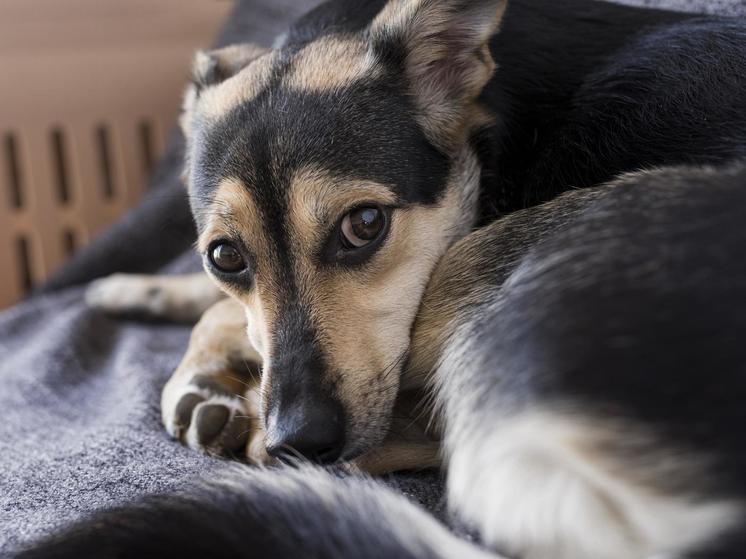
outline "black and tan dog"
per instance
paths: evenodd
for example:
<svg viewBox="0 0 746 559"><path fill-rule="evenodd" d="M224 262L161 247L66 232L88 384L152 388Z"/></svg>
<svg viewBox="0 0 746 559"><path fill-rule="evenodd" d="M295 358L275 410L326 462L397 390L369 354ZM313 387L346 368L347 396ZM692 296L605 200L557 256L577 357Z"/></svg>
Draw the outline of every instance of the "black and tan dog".
<svg viewBox="0 0 746 559"><path fill-rule="evenodd" d="M328 2L301 20L271 50L244 44L198 55L182 121L188 141L186 174L206 270L221 292L203 278L112 277L93 285L88 298L103 309L187 318L209 308L195 330L185 359L163 391L163 418L169 432L190 446L212 452L241 451L258 463L293 454L324 463L351 462L369 473L432 465L438 461L438 443L417 405L429 379L433 379L436 422L444 437L450 503L489 543L528 558L624 558L693 553L698 557L741 557L730 535L740 535L746 498L746 449L739 436L746 381L746 173L736 161L746 157L746 22L623 7L587 0L392 0ZM476 556L481 553L448 540L400 542L395 529L379 521L401 556ZM355 556L374 557L380 550L364 547L375 525L350 522L336 555L358 542ZM347 497L312 489L308 502L356 498L354 482ZM289 556L270 537L256 555ZM295 497L265 488L257 504L271 494L278 508ZM267 482L257 473L245 486ZM346 508L354 521L360 502Z"/></svg>

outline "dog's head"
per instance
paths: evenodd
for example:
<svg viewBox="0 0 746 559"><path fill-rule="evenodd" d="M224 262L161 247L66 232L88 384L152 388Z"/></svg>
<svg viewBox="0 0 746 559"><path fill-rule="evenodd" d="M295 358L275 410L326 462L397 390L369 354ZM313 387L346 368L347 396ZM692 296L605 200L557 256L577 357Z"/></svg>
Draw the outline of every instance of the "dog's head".
<svg viewBox="0 0 746 559"><path fill-rule="evenodd" d="M269 452L288 447L325 461L351 458L380 441L386 433L398 387L400 367L409 346L410 329L431 270L446 249L473 226L480 168L469 138L487 119L475 100L494 71L488 45L504 10L504 0L391 0L363 29L343 30L332 28L311 40L291 40L273 50L243 45L197 55L194 84L187 93L182 124L188 140L186 173L206 269L226 291L245 305L249 337L264 358L263 407Z"/></svg>

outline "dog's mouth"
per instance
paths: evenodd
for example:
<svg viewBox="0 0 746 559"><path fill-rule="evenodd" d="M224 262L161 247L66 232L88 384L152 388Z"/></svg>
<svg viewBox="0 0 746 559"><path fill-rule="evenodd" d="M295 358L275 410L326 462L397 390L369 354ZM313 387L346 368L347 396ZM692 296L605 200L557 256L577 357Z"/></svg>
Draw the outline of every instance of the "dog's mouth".
<svg viewBox="0 0 746 559"><path fill-rule="evenodd" d="M362 456L371 450L377 447L383 442L390 430L392 419L392 413L384 413L372 415L361 422L361 430L363 433L359 436L351 435L340 458L340 462L350 462Z"/></svg>

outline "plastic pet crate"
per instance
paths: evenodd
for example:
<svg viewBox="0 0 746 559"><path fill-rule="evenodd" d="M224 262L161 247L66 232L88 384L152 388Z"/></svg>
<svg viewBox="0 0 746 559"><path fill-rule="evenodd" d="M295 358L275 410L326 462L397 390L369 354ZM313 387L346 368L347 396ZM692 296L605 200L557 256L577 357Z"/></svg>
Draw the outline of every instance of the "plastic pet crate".
<svg viewBox="0 0 746 559"><path fill-rule="evenodd" d="M150 169L163 149L165 138L175 120L193 52L208 45L233 3L227 0L1 0L0 5L0 308L13 303L62 264L75 250L84 245L136 203L145 190Z"/></svg>

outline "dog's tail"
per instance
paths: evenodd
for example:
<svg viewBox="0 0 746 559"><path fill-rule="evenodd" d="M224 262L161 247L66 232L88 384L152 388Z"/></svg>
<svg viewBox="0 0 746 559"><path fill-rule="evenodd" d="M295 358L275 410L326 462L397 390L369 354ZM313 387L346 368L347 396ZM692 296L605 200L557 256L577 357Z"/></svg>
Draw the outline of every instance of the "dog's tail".
<svg viewBox="0 0 746 559"><path fill-rule="evenodd" d="M16 559L68 559L86 557L129 559L149 557L210 558L228 559L253 558L446 558L482 559L494 556L457 537L423 510L400 495L371 480L338 476L310 466L272 471L235 465L227 467L212 477L181 492L150 497L129 505L100 513L20 553Z"/></svg>

